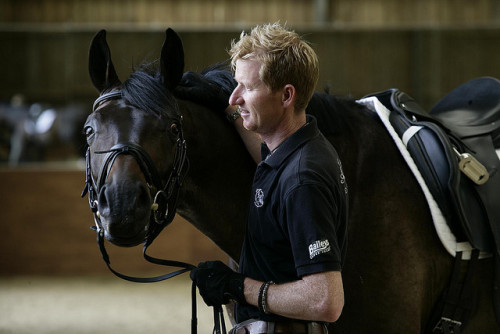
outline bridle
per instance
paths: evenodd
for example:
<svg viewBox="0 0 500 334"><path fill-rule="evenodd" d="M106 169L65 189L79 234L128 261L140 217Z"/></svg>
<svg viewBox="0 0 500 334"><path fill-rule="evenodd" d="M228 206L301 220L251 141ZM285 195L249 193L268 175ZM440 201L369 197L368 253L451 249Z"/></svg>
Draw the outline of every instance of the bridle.
<svg viewBox="0 0 500 334"><path fill-rule="evenodd" d="M147 255L145 251L162 230L173 221L176 211L179 192L189 168L189 163L187 157L187 146L184 138L180 121L175 120L171 127L176 129L177 136L174 157L170 173L165 184L163 184L161 176L149 154L138 143L128 142L118 143L108 150L94 152L94 154L106 154L104 161L99 171L97 182L93 179L91 164L91 154L90 147L87 148L86 157L86 178L82 198L88 193L89 206L94 216L95 226L91 228L96 231L101 252L105 261L109 266L109 258L104 247L104 233L98 209L97 195L106 182L110 171L117 157L122 154L134 156L149 186L157 190L151 208L152 212L147 235L143 250L145 258L149 261L153 259L152 263L184 267L183 271L176 274L190 270L195 266L175 261L168 264L160 263ZM121 98L122 94L120 90L115 90L102 95L94 102L93 111L104 101ZM134 281L142 281L142 279L118 274L121 278ZM159 276L154 279L161 280L172 277ZM117 273L110 268L112 272Z"/></svg>
<svg viewBox="0 0 500 334"><path fill-rule="evenodd" d="M183 262L160 259L149 256L146 251L153 241L163 229L172 222L176 213L179 192L189 168L189 162L187 158L187 145L183 136L181 120L172 122L172 129L177 129L177 136L174 157L170 173L164 185L161 176L149 154L138 143L128 142L119 143L107 150L94 152L94 154L106 154L104 161L99 171L96 183L93 177L91 167L91 154L90 147L87 148L86 157L86 175L85 186L81 196L84 197L88 193L89 205L94 217L95 226L90 227L97 233L97 243L103 259L111 272L124 280L141 283L149 283L162 281L192 270L196 266ZM182 268L176 271L155 277L135 277L122 274L114 270L110 264L110 260L104 244L104 231L101 223L97 197L101 188L102 188L117 157L122 154L134 157L146 179L147 184L156 190L151 208L152 212L143 249L143 256L149 262L160 265ZM103 94L96 99L93 105L93 112L102 102L122 98L122 93L119 89ZM192 283L192 310L191 333L197 333L196 304L196 285ZM223 333L226 333L223 322L222 307L214 308L214 317L216 326L222 322ZM220 329L215 328L216 332L220 332Z"/></svg>

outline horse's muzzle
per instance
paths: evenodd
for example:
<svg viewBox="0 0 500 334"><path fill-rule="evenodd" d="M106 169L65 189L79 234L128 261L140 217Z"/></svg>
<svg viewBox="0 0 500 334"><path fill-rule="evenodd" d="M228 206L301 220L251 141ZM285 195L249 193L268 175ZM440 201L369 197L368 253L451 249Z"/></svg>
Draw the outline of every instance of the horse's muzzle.
<svg viewBox="0 0 500 334"><path fill-rule="evenodd" d="M134 181L130 180L115 181L121 178L112 178L99 190L97 207L101 225L104 231L104 235L106 239L116 245L128 247L135 246L143 242L147 235L151 212L151 198L147 185L139 180Z"/></svg>

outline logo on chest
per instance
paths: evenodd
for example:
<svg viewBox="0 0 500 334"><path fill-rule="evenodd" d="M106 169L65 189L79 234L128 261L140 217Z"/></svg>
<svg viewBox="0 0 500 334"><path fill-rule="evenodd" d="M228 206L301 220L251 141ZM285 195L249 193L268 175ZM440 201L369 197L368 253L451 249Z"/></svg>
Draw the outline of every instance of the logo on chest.
<svg viewBox="0 0 500 334"><path fill-rule="evenodd" d="M259 208L263 206L264 204L264 193L262 189L256 189L254 201L255 206Z"/></svg>

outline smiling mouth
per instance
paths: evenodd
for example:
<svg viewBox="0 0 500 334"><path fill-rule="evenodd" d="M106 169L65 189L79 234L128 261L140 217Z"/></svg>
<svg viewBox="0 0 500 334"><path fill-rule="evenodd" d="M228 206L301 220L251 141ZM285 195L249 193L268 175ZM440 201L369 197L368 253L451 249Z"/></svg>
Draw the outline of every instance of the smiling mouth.
<svg viewBox="0 0 500 334"><path fill-rule="evenodd" d="M250 115L251 114L247 111L240 109L240 116L242 117L246 117Z"/></svg>

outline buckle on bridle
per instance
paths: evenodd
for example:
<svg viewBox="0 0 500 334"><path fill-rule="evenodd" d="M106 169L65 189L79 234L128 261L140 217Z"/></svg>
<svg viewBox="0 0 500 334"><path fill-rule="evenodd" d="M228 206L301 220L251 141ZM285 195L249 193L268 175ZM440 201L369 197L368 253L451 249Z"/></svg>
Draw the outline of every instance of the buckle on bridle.
<svg viewBox="0 0 500 334"><path fill-rule="evenodd" d="M433 333L451 333L451 334L455 333L459 331L461 326L462 326L462 322L454 320L449 318L443 317L441 317L441 318L435 326L433 330Z"/></svg>
<svg viewBox="0 0 500 334"><path fill-rule="evenodd" d="M166 194L164 190L159 190L155 195L151 209L153 212L154 219L156 223L160 225L164 222L168 215L169 210L168 199L169 199L167 194ZM158 202L158 198L161 195L165 200L165 210L163 215L163 211L158 210L160 206Z"/></svg>

